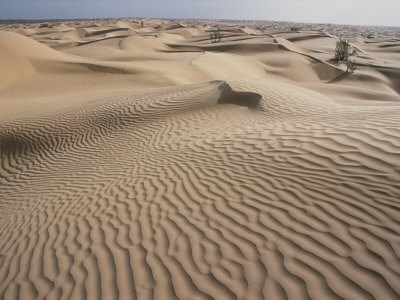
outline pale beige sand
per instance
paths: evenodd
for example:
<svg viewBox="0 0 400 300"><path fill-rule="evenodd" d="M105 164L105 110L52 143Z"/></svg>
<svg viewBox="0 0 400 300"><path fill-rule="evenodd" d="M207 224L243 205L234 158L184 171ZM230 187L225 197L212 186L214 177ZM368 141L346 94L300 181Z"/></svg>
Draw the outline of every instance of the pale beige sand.
<svg viewBox="0 0 400 300"><path fill-rule="evenodd" d="M263 27L220 23L225 36L221 43L210 43L209 34L214 22L151 20L144 19L144 27L132 19L74 21L40 24L2 24L0 36L0 299L358 299L399 299L400 292L400 41L395 30L373 29L376 36L367 38L364 31L338 26L331 31L307 28L298 32L287 31L289 24L273 23ZM351 37L361 54L356 60L359 67L354 74L346 74L344 65L336 66L330 62L338 32Z"/></svg>

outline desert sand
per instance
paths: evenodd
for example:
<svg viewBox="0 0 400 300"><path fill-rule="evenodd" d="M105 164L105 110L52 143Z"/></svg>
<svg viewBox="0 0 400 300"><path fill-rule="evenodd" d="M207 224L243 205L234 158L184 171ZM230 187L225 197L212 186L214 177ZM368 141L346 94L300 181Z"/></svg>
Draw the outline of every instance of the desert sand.
<svg viewBox="0 0 400 300"><path fill-rule="evenodd" d="M41 22L14 22L0 24L0 299L400 299L400 28L367 27L269 22L244 22L201 20L102 19ZM355 73L347 73L344 65L335 65L331 60L339 36L347 37L359 52ZM220 43L212 43L209 35L218 23L224 36Z"/></svg>

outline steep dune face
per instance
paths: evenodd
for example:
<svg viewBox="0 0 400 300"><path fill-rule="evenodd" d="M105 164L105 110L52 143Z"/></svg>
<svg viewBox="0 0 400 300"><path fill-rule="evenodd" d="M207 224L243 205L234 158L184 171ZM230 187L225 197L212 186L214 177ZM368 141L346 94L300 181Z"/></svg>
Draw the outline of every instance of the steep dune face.
<svg viewBox="0 0 400 300"><path fill-rule="evenodd" d="M210 26L192 27L183 23L145 20L145 26L125 20L114 23L104 20L94 24L90 21L17 29L38 40L46 36L60 39L38 42L14 33L0 32L0 76L1 81L0 94L0 299L391 299L399 299L400 293L400 112L396 63L389 67L371 50L379 48L369 43L358 61L361 68L351 75L329 62L334 39L332 35L315 31L303 32L263 31L251 28L224 28L225 39L220 43L211 43L208 37Z"/></svg>
<svg viewBox="0 0 400 300"><path fill-rule="evenodd" d="M59 58L63 55L31 39L15 33L0 31L0 89L20 79L34 75L37 72L32 64L32 59L47 58L49 59L54 58Z"/></svg>

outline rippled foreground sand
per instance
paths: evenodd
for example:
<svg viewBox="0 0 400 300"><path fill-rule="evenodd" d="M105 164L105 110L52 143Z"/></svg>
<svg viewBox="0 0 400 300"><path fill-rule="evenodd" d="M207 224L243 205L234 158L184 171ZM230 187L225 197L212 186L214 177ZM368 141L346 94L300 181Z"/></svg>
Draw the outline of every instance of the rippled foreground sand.
<svg viewBox="0 0 400 300"><path fill-rule="evenodd" d="M244 25L220 23L225 36L220 43L211 43L209 37L214 23L144 20L143 26L132 19L118 20L76 21L0 25L0 191L0 299L316 299L400 299L400 29L329 27L326 31L309 28L291 31L288 23ZM330 62L339 32L348 37L360 51L355 74L347 74L343 65L336 66Z"/></svg>

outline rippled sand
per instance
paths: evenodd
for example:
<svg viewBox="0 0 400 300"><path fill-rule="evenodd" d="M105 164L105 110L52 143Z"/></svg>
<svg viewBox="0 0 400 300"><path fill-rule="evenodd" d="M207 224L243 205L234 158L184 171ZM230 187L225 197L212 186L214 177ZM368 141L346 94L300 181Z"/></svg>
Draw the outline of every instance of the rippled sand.
<svg viewBox="0 0 400 300"><path fill-rule="evenodd" d="M209 36L212 25L144 19L144 27L130 19L119 20L75 21L53 23L0 25L0 42L0 299L9 299L373 299L399 299L400 292L400 39L379 28L372 32L377 36L368 38L346 27L335 27L335 31L274 29L224 24L221 28L225 36L220 43L211 43ZM345 66L331 64L337 32L347 34L360 51L355 74L344 73Z"/></svg>

